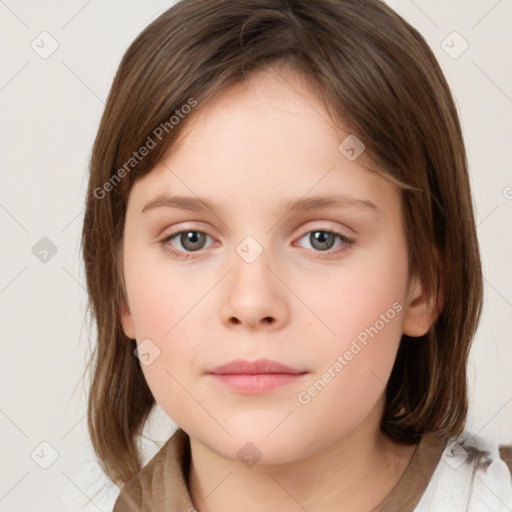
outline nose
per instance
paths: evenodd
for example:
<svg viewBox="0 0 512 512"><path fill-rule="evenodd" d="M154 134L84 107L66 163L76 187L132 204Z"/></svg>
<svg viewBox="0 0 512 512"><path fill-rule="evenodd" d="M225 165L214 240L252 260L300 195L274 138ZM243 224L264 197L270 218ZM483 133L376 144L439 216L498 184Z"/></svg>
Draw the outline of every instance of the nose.
<svg viewBox="0 0 512 512"><path fill-rule="evenodd" d="M234 267L225 279L220 308L220 314L222 323L231 328L235 326L252 330L278 330L288 323L290 311L286 293L288 289L278 275L275 269L270 268L264 251L256 260L249 263L237 254L233 257Z"/></svg>

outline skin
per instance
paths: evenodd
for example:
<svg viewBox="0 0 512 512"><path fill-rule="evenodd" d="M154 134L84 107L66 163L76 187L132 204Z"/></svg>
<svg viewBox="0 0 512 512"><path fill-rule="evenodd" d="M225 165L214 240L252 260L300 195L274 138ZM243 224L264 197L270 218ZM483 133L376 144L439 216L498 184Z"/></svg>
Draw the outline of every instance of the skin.
<svg viewBox="0 0 512 512"><path fill-rule="evenodd" d="M337 148L350 132L332 123L323 104L293 71L261 72L242 83L233 85L191 113L179 140L149 174L136 181L129 195L123 243L123 261L127 298L121 307L124 333L139 344L146 339L161 352L151 364L141 367L156 401L169 417L190 435L192 460L188 484L195 507L202 512L294 510L357 512L377 507L396 485L413 456L416 446L399 447L379 430L384 404L384 394L403 332L411 336L425 335L434 320L431 301L418 279L408 276L407 250L400 193L394 185L363 166L364 155L351 162ZM266 357L309 372L294 383L263 394L244 394L229 389L204 372L236 358L255 359ZM365 329L372 326L397 302L402 308L307 404L298 402L298 394L310 388ZM316 195L348 195L374 202L381 213L358 206L292 212L284 206L286 200ZM162 193L202 197L219 204L219 210L199 212L162 206L140 213L146 204ZM180 242L179 236L162 244L163 238L180 230L205 231L208 236L196 246ZM250 235L263 252L250 264L237 253L237 247ZM349 249L340 238L327 239L326 250L311 240L311 233L332 231L354 240ZM255 465L245 466L236 453L250 441L262 455ZM191 257L182 260L166 252L167 246Z"/></svg>

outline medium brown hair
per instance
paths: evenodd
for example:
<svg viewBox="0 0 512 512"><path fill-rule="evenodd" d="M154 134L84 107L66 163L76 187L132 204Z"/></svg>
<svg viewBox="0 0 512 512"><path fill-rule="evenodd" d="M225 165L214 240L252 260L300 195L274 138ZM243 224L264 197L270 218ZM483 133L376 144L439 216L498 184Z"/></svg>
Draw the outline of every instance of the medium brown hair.
<svg viewBox="0 0 512 512"><path fill-rule="evenodd" d="M92 151L82 242L90 311L97 328L97 342L89 362L92 378L88 406L88 427L95 450L105 472L114 483L127 482L142 467L137 442L155 402L134 352L136 342L127 338L122 328L120 306L124 293L121 251L128 194L135 180L152 169L186 125L186 119L171 127L170 119L194 98L200 106L222 89L247 78L249 73L287 66L305 78L325 104L331 116L365 143L368 162L373 162L373 169L400 186L409 254L410 275L418 275L435 298L442 286L444 304L428 333L416 339L403 335L387 389L381 428L394 441L413 444L427 431L439 435L459 435L465 426L468 405L466 367L471 343L481 315L483 289L481 265L468 173L467 158L457 111L449 88L438 62L422 36L380 0L182 0L157 18L139 34L123 56L111 88ZM163 125L164 135L145 157L134 163L133 156Z"/></svg>

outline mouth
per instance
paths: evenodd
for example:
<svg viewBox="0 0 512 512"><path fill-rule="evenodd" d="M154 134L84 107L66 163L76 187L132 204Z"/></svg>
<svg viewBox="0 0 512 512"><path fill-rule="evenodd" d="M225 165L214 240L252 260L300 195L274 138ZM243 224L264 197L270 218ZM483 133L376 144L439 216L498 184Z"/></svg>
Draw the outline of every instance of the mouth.
<svg viewBox="0 0 512 512"><path fill-rule="evenodd" d="M246 394L260 394L269 392L276 389L302 380L305 375L309 373L308 371L290 367L279 362L266 359L261 359L254 361L241 360L239 359L227 363L207 372L213 379L222 385L227 387L234 391Z"/></svg>

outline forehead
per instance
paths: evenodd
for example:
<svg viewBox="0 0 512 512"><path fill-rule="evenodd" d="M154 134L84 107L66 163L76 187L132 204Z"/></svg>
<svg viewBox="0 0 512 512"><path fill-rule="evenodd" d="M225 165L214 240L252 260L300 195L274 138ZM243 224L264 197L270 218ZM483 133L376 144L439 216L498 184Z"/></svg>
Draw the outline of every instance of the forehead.
<svg viewBox="0 0 512 512"><path fill-rule="evenodd" d="M262 134L267 133L267 138L280 143L285 139L296 143L300 139L307 139L310 143L337 144L351 132L339 122L335 123L330 117L321 98L304 77L295 71L285 68L281 70L272 68L250 73L244 80L230 84L219 91L213 96L202 102L185 118L178 137L169 148L167 154L171 153L187 139L190 146L197 138L201 138L201 146L208 144L214 134L217 140L222 134L228 143L231 137L235 136L230 145L239 147L242 138L249 140L251 136L260 138ZM243 134L238 133L243 126ZM222 125L222 132L218 130Z"/></svg>
<svg viewBox="0 0 512 512"><path fill-rule="evenodd" d="M252 75L248 80L230 85L205 103L201 104L185 119L180 136L153 170L140 180L137 186L145 201L154 200L164 192L174 192L182 196L212 197L214 201L230 200L233 204L239 201L245 204L264 201L270 204L286 200L290 203L302 196L315 195L349 195L377 205L382 202L382 187L389 184L380 176L364 168L364 154L352 162L338 148L350 133L331 120L323 103L300 76L290 71L267 71Z"/></svg>

